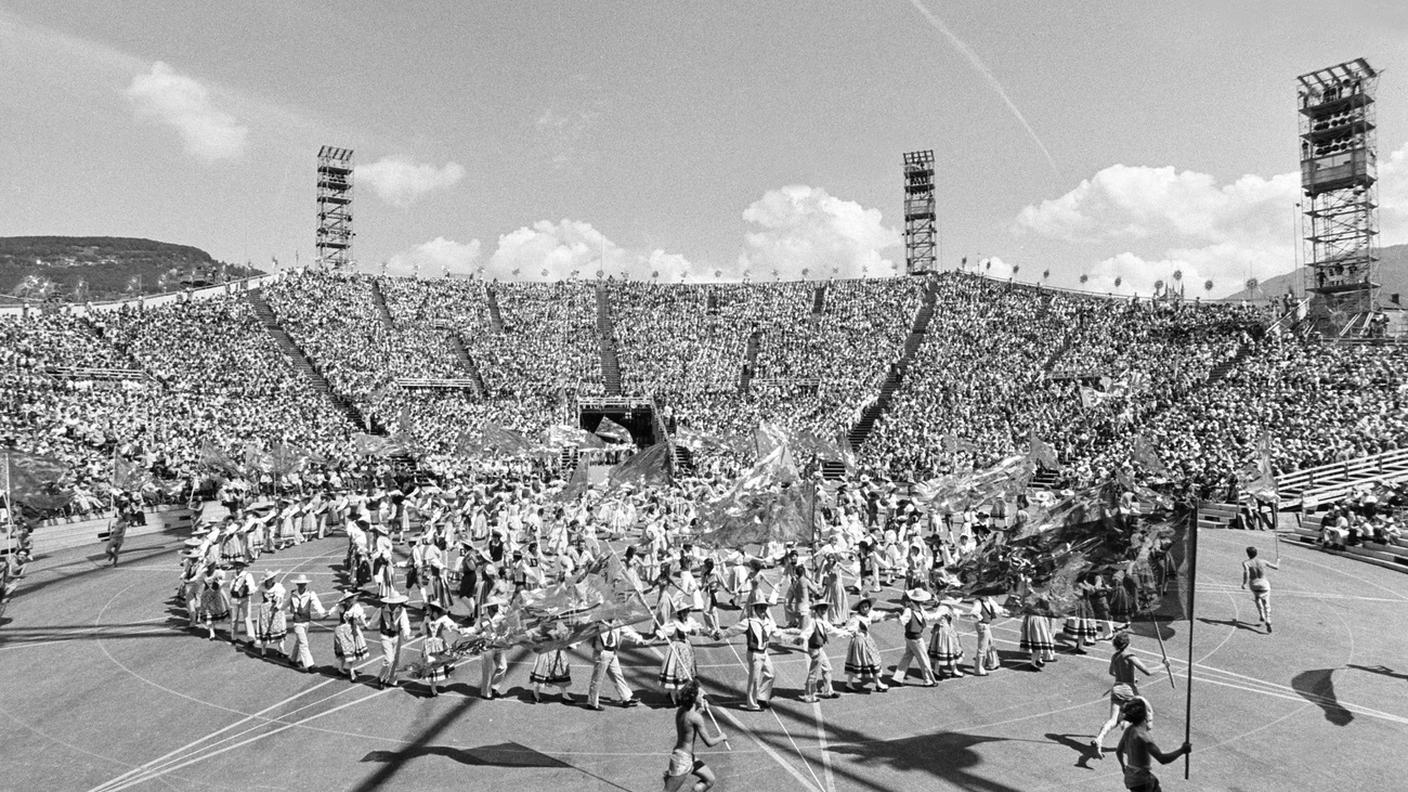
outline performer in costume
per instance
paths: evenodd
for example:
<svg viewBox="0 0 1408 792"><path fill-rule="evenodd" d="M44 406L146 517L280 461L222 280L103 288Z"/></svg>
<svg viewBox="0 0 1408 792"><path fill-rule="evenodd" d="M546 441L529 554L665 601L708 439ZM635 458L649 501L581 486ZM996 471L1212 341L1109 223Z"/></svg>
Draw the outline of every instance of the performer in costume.
<svg viewBox="0 0 1408 792"><path fill-rule="evenodd" d="M767 602L753 602L751 615L743 621L727 630L726 634L744 633L746 642L749 671L744 709L754 711L770 707L775 673L771 657L768 653L768 646L777 636L777 626L768 612Z"/></svg>
<svg viewBox="0 0 1408 792"><path fill-rule="evenodd" d="M846 628L852 635L847 654L845 665L848 687L854 691L858 691L857 679L862 687L869 682L874 684L876 692L884 692L889 688L882 680L881 656L874 640L869 633L871 623L885 620L885 615L872 613L872 600L866 597L857 603L854 611L847 622Z"/></svg>
<svg viewBox="0 0 1408 792"><path fill-rule="evenodd" d="M530 672L530 682L532 686L532 695L535 703L541 703L541 692L543 687L556 687L564 703L573 704L575 701L569 691L571 680L570 666L562 649L553 649L537 653L533 667Z"/></svg>
<svg viewBox="0 0 1408 792"><path fill-rule="evenodd" d="M1123 716L1130 725L1123 734L1116 751L1124 776L1125 787L1133 792L1158 792L1161 788L1157 778L1153 775L1151 759L1156 759L1162 764L1167 764L1180 757L1191 753L1191 743L1185 742L1173 752L1165 753L1158 748L1149 733L1152 728L1152 724L1147 705L1141 699L1130 702L1124 709Z"/></svg>
<svg viewBox="0 0 1408 792"><path fill-rule="evenodd" d="M377 614L377 627L380 639L383 661L378 677L379 688L396 685L400 653L404 642L411 639L411 626L404 606L408 599L404 594L393 591L382 598L382 607Z"/></svg>
<svg viewBox="0 0 1408 792"><path fill-rule="evenodd" d="M231 601L225 579L225 573L214 564L210 564L203 579L204 588L201 599L201 607L208 633L208 640L216 640L215 624L230 618Z"/></svg>
<svg viewBox="0 0 1408 792"><path fill-rule="evenodd" d="M617 654L624 640L631 640L642 645L648 640L635 630L627 626L619 618L605 621L602 631L593 640L593 671L589 685L586 708L601 712L600 691L603 678L609 679L616 689L620 706L633 707L640 703L625 680Z"/></svg>
<svg viewBox="0 0 1408 792"><path fill-rule="evenodd" d="M338 624L334 631L334 652L340 672L345 671L351 681L356 681L357 675L355 663L369 656L369 651L365 636L368 620L365 610L358 601L359 591L354 588L345 591L334 609L333 614Z"/></svg>
<svg viewBox="0 0 1408 792"><path fill-rule="evenodd" d="M481 670L480 696L486 699L492 699L501 696L498 687L507 674L507 659L504 650L500 648L485 650L480 656ZM489 633L503 618L500 608L508 602L502 595L497 592L485 600L482 610L483 614L479 629L481 634Z"/></svg>
<svg viewBox="0 0 1408 792"><path fill-rule="evenodd" d="M903 608L900 613L899 618L904 634L905 648L893 671L890 681L890 686L903 685L911 661L916 662L920 671L923 686L932 687L937 683L923 643L923 635L928 623L928 616L922 606L933 598L928 590L913 588L905 591L902 597Z"/></svg>
<svg viewBox="0 0 1408 792"><path fill-rule="evenodd" d="M1053 640L1049 617L1029 613L1024 614L1019 647L1030 653L1030 665L1035 670L1041 671L1047 662L1056 662Z"/></svg>
<svg viewBox="0 0 1408 792"><path fill-rule="evenodd" d="M266 656L269 645L276 645L281 655L284 650L284 643L287 632L287 622L284 609L287 592L277 580L278 571L272 569L264 574L258 593L260 597L256 636L259 644L261 657Z"/></svg>
<svg viewBox="0 0 1408 792"><path fill-rule="evenodd" d="M1103 758L1103 743L1107 734L1116 727L1121 717L1122 709L1139 696L1137 680L1134 672L1139 671L1147 676L1165 667L1162 662L1150 668L1129 651L1130 637L1128 633L1122 632L1113 637L1114 652L1109 663L1109 673L1115 680L1110 692L1110 717L1090 743L1098 758Z"/></svg>
<svg viewBox="0 0 1408 792"><path fill-rule="evenodd" d="M819 698L835 698L839 695L832 688L832 665L825 649L831 638L850 634L845 630L832 625L826 613L830 605L826 600L815 600L811 605L809 613L804 617L798 640L807 650L809 663L804 692L803 701L814 702Z"/></svg>
<svg viewBox="0 0 1408 792"><path fill-rule="evenodd" d="M938 669L940 678L960 678L965 675L958 669L958 663L964 653L954 624L956 616L950 602L941 603L936 615L929 648L929 655Z"/></svg>
<svg viewBox="0 0 1408 792"><path fill-rule="evenodd" d="M1240 586L1244 589L1250 588L1259 617L1268 634L1272 633L1270 596L1270 585L1265 568L1279 569L1277 563L1259 560L1257 548L1249 545L1246 549L1248 560L1243 562L1242 582Z"/></svg>
<svg viewBox="0 0 1408 792"><path fill-rule="evenodd" d="M231 562L235 572L230 584L231 618L230 641L238 651L237 627L243 624L245 640L252 645L256 634L254 626L255 616L255 608L252 601L258 584L252 574L248 571L246 562L239 557Z"/></svg>
<svg viewBox="0 0 1408 792"><path fill-rule="evenodd" d="M426 604L426 614L422 624L421 633L424 639L422 646L422 657L426 669L421 679L428 685L431 696L438 696L438 684L445 681L454 666L436 663L450 646L444 635L448 633L457 638L461 631L447 614L446 609L434 602Z"/></svg>
<svg viewBox="0 0 1408 792"><path fill-rule="evenodd" d="M669 642L658 677L660 683L669 693L672 703L678 703L676 694L685 684L697 676L695 655L688 636L700 633L704 628L690 617L690 602L680 600L671 619L660 626L656 636Z"/></svg>
<svg viewBox="0 0 1408 792"><path fill-rule="evenodd" d="M679 692L675 719L676 739L663 780L663 792L679 792L688 786L695 792L706 792L713 787L716 781L714 774L706 764L695 757L695 742L700 739L710 748L726 740L721 732L712 736L706 731L703 714L707 708L707 703L696 679L683 684Z"/></svg>
<svg viewBox="0 0 1408 792"><path fill-rule="evenodd" d="M1001 667L1000 658L996 649L991 630L992 623L1001 615L1005 615L1005 611L999 606L993 597L982 597L975 603L971 615L976 619L977 649L973 665L975 675L983 676Z"/></svg>
<svg viewBox="0 0 1408 792"><path fill-rule="evenodd" d="M313 619L322 617L327 614L317 594L308 589L310 581L306 575L299 575L294 582L297 589L289 596L288 609L292 617L292 626L294 637L294 643L288 655L290 662L302 671L310 672L315 670L308 633Z"/></svg>

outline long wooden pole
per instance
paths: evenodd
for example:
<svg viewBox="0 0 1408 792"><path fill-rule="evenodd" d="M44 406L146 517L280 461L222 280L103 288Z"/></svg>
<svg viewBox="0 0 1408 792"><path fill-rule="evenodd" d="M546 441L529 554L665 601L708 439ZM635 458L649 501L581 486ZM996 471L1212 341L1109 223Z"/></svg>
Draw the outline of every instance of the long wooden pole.
<svg viewBox="0 0 1408 792"><path fill-rule="evenodd" d="M1198 539L1198 529L1195 511L1189 515L1190 546L1188 610L1189 623L1188 632L1188 656L1185 709L1185 744L1191 741L1192 697L1192 685L1194 661L1193 652L1193 642L1195 618L1197 553ZM1190 754L1185 754L1184 779L1189 780L1191 760Z"/></svg>

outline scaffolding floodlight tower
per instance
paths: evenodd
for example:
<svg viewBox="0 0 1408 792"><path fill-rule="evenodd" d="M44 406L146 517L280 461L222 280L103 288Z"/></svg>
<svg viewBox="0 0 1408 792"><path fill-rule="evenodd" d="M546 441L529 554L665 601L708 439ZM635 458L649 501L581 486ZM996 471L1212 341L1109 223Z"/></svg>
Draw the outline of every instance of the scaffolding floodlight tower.
<svg viewBox="0 0 1408 792"><path fill-rule="evenodd" d="M1378 73L1362 58L1298 76L1299 124L1302 200L1305 223L1305 262L1311 270L1307 290L1315 295L1311 305L1312 313L1338 333L1376 309L1378 284L1377 145L1375 103Z"/></svg>
<svg viewBox="0 0 1408 792"><path fill-rule="evenodd" d="M319 151L317 165L317 190L318 222L316 237L317 261L320 267L331 269L346 269L351 262L353 233L352 227L353 151L349 149L323 145Z"/></svg>
<svg viewBox="0 0 1408 792"><path fill-rule="evenodd" d="M909 275L934 271L937 259L937 235L935 215L934 180L934 155L932 150L904 153L904 203L906 271Z"/></svg>

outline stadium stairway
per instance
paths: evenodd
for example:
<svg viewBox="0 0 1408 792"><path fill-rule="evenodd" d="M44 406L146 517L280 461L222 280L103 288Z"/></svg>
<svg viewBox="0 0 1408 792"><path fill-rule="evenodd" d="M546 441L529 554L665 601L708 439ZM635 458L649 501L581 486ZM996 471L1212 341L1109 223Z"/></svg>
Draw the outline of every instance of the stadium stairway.
<svg viewBox="0 0 1408 792"><path fill-rule="evenodd" d="M740 372L738 388L739 394L747 394L751 387L751 383L756 370L756 360L761 347L762 331L755 329L749 334L746 347L745 359Z"/></svg>
<svg viewBox="0 0 1408 792"><path fill-rule="evenodd" d="M610 395L621 395L621 377L616 347L609 294L604 283L598 281L595 286L595 294L597 310L597 329L599 340L602 373L606 393Z"/></svg>
<svg viewBox="0 0 1408 792"><path fill-rule="evenodd" d="M379 279L373 278L371 281L371 287L372 299L377 309L383 323L386 327L394 329L395 322L390 312L383 292L381 288Z"/></svg>
<svg viewBox="0 0 1408 792"><path fill-rule="evenodd" d="M477 396L482 399L486 398L486 387L479 368L476 362L470 354L461 334L457 331L449 331L448 336L448 342L463 366L469 374L474 386Z"/></svg>
<svg viewBox="0 0 1408 792"><path fill-rule="evenodd" d="M1214 384L1221 381L1231 371L1238 367L1241 363L1250 353L1250 347L1245 344L1241 344L1233 356L1217 364L1210 371L1205 386Z"/></svg>
<svg viewBox="0 0 1408 792"><path fill-rule="evenodd" d="M827 289L827 284L823 283L814 289L812 312L815 315L824 314Z"/></svg>
<svg viewBox="0 0 1408 792"><path fill-rule="evenodd" d="M1068 332L1063 339L1062 343L1046 360L1042 365L1042 371L1048 373L1051 371L1072 346L1072 334Z"/></svg>
<svg viewBox="0 0 1408 792"><path fill-rule="evenodd" d="M491 325L495 333L504 333L504 325L500 307L498 303L496 291L490 286L485 287L488 308Z"/></svg>
<svg viewBox="0 0 1408 792"><path fill-rule="evenodd" d="M904 343L901 358L890 367L877 398L864 409L859 419L848 431L848 438L853 449L859 450L873 430L874 424L889 406L895 392L903 381L903 376L923 341L935 310L937 281L931 279L926 286L923 301L914 318L910 333Z"/></svg>
<svg viewBox="0 0 1408 792"><path fill-rule="evenodd" d="M326 378L280 324L276 315L258 289L244 293L269 334L291 359L296 369L300 371L313 389L326 395L346 416L351 423L362 431L378 433L369 423L361 411L350 400L336 392Z"/></svg>

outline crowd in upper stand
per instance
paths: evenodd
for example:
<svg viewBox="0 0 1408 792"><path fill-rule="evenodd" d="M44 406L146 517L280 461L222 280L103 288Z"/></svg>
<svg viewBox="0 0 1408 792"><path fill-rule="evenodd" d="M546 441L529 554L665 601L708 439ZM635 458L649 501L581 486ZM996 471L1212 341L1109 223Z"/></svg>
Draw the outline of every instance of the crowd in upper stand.
<svg viewBox="0 0 1408 792"><path fill-rule="evenodd" d="M1163 455L1173 478L1220 488L1250 457L1260 434L1270 435L1276 468L1286 470L1398 447L1408 440L1402 373L1407 352L1392 346L1348 346L1266 331L1267 317L1244 306L1095 298L951 273L931 277L819 282L669 285L637 282L491 283L458 279L427 280L306 272L289 275L262 291L277 320L334 390L387 427L408 426L417 443L443 466L460 453L464 434L490 422L531 435L569 418L573 397L603 392L603 345L614 344L624 392L668 405L673 426L725 435L766 421L830 437L855 425L897 362L928 291L934 304L927 330L861 451L863 466L902 480L916 480L1025 451L1033 434L1056 449L1061 475L1074 482L1095 481L1129 462L1132 439L1140 434ZM46 314L0 320L0 395L10 407L0 419L1 440L63 458L90 490L101 491L114 450L163 474L181 478L197 470L203 442L235 455L246 443L295 445L339 468L359 464L350 440L356 428L289 358L244 295L94 315ZM57 368L138 369L142 376L112 381L61 376ZM468 380L472 386L432 389L396 386L396 378ZM738 462L727 452L695 455L706 469Z"/></svg>

